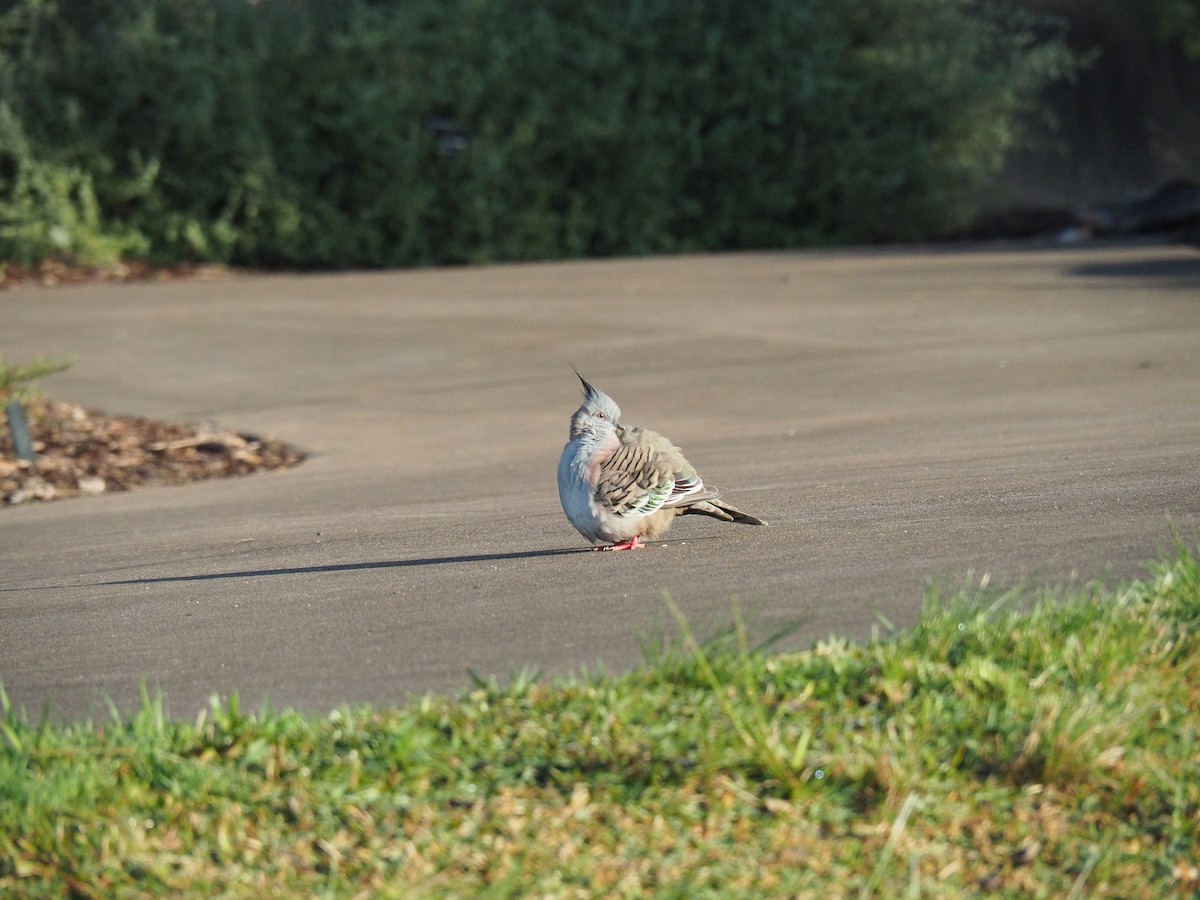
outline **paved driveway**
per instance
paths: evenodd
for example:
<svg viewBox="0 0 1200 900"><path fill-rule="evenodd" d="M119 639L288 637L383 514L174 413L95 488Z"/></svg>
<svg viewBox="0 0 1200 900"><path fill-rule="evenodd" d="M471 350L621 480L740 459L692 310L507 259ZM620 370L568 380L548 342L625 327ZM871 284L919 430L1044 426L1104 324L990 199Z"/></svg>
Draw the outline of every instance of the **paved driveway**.
<svg viewBox="0 0 1200 900"><path fill-rule="evenodd" d="M0 355L24 362L35 355L72 356L75 368L44 383L48 393L111 412L201 421L284 438L310 451L310 461L288 472L0 510L0 678L11 699L35 717L105 717L105 696L125 710L136 704L139 682L165 692L170 715L189 719L215 694L323 712L344 703L402 703L413 694L466 687L470 670L484 677L534 667L549 674L638 664L642 636L671 629L661 595L668 590L703 632L727 622L736 596L758 635L798 622L789 647L835 632L864 638L883 616L899 626L913 621L929 582L1060 585L1074 578L1134 576L1180 532L1193 544L1200 538L1200 256L1192 248L1126 245L1076 248L749 254L370 274L235 276L216 281L25 290L0 294ZM731 502L772 522L762 530L690 517L643 553L591 554L560 514L554 470L580 390L566 360L621 403L626 419L667 433Z"/></svg>

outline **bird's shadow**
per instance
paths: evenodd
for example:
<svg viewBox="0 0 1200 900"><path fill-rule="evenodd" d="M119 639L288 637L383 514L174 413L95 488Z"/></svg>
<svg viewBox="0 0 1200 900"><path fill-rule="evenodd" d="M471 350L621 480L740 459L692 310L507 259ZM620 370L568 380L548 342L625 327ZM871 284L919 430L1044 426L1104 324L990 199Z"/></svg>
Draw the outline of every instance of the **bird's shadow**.
<svg viewBox="0 0 1200 900"><path fill-rule="evenodd" d="M199 582L226 579L255 578L294 575L321 574L370 570L434 566L440 565L509 560L590 553L590 548L556 548L488 554L479 554L365 562L292 567L265 568L184 575L135 578L97 582L103 586L134 585L186 582Z"/></svg>

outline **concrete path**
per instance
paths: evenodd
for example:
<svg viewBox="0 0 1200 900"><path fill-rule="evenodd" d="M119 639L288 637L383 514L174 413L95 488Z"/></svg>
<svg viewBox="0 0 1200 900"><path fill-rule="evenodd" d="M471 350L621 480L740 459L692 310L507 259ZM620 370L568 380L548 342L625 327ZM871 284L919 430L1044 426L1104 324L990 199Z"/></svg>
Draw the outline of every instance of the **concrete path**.
<svg viewBox="0 0 1200 900"><path fill-rule="evenodd" d="M1075 578L1132 576L1171 545L1173 527L1194 545L1200 534L1200 255L1185 247L1131 245L1082 248L755 254L373 274L251 276L151 285L25 289L0 295L0 356L71 356L75 368L44 383L45 392L110 412L216 424L286 439L310 451L310 461L288 472L0 510L0 680L12 701L34 716L105 718L107 696L122 710L136 705L140 681L165 694L169 714L191 719L214 693L324 713L341 704L405 702L412 694L467 687L469 670L485 677L533 667L549 674L638 664L641 635L673 631L661 595L668 590L702 632L728 622L736 596L758 635L799 622L786 647L805 646L831 632L866 637L882 616L900 626L914 621L927 584L1060 584ZM731 502L772 522L763 530L689 517L643 553L591 554L561 515L554 470L580 390L566 359L620 403L628 420L667 433Z"/></svg>

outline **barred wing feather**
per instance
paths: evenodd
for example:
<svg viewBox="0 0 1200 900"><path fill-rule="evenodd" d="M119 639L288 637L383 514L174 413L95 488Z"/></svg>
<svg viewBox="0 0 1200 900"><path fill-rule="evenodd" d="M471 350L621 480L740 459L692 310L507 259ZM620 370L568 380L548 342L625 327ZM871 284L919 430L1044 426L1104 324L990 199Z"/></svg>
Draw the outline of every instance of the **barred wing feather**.
<svg viewBox="0 0 1200 900"><path fill-rule="evenodd" d="M664 507L673 507L692 500L705 489L703 481L674 445L660 435L634 427L622 427L619 431L621 442L609 458L601 463L595 496L596 501L620 517L646 517Z"/></svg>

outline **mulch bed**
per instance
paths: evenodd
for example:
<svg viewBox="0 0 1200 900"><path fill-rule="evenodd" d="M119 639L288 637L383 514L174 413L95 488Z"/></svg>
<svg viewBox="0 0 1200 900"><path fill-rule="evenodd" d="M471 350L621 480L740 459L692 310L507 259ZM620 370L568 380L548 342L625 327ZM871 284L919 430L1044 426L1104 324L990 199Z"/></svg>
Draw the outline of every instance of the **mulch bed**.
<svg viewBox="0 0 1200 900"><path fill-rule="evenodd" d="M142 418L107 416L73 403L38 399L25 406L36 458L33 463L18 459L7 421L0 413L0 503L8 505L127 490L142 486L181 484L206 479L241 475L294 466L303 461L304 453L286 443L203 425L170 424Z"/></svg>
<svg viewBox="0 0 1200 900"><path fill-rule="evenodd" d="M206 280L223 278L229 274L227 268L217 265L184 263L172 265L157 265L140 261L130 261L101 266L86 266L62 260L50 259L33 266L24 266L9 262L0 263L0 290L19 289L23 287L44 287L103 282L115 282L172 281L196 278Z"/></svg>

